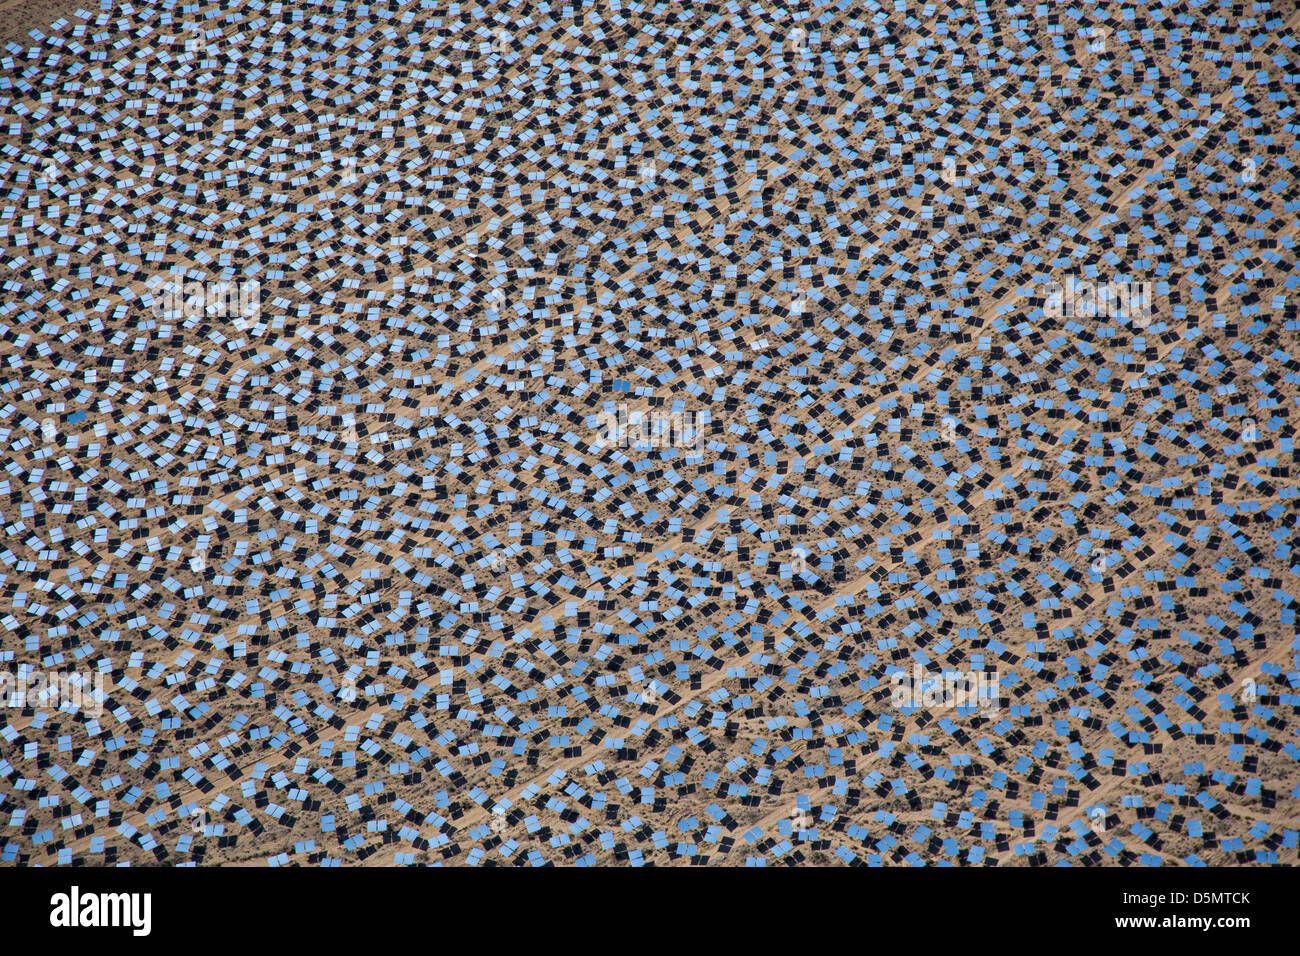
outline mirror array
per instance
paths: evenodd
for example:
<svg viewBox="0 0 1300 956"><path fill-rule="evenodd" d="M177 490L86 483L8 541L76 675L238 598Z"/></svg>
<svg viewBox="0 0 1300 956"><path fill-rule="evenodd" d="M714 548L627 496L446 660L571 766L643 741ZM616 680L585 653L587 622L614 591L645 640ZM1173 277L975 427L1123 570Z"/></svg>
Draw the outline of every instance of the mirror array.
<svg viewBox="0 0 1300 956"><path fill-rule="evenodd" d="M1300 817L1295 424L1297 396L1296 12L1274 3L995 5L864 0L768 10L748 4L339 2L105 3L8 45L2 56L0 476L0 860L16 864L925 865L1296 864Z"/></svg>

